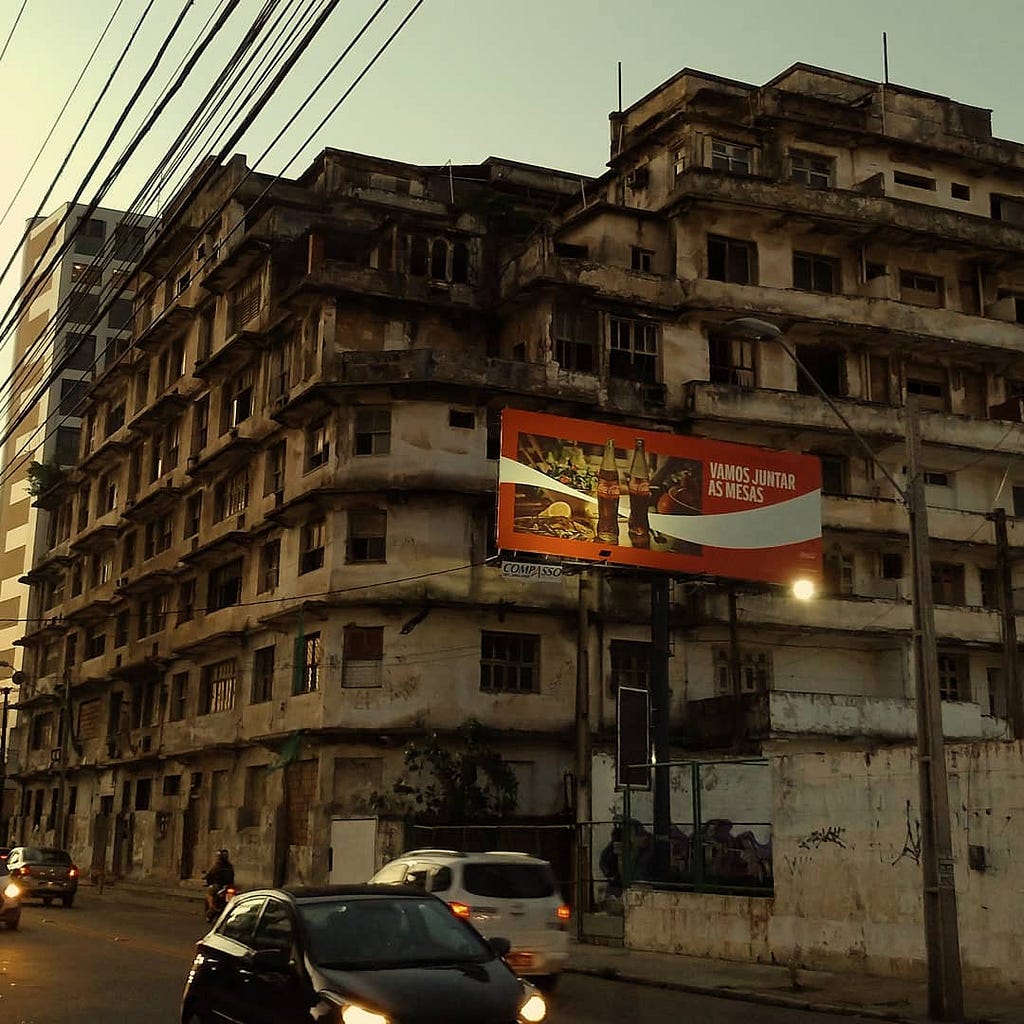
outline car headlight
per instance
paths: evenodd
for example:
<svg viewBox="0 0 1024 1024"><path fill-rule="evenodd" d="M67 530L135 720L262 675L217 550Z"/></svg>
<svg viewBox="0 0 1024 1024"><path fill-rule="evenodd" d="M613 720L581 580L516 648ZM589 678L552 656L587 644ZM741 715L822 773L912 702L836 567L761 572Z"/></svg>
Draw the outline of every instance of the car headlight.
<svg viewBox="0 0 1024 1024"><path fill-rule="evenodd" d="M7 885L3 891L5 897L12 899L18 898L21 894L21 888L15 883L12 882Z"/></svg>
<svg viewBox="0 0 1024 1024"><path fill-rule="evenodd" d="M545 1000L538 992L524 989L527 994L526 1000L519 1009L519 1020L531 1024L537 1024L545 1019L547 1011Z"/></svg>
<svg viewBox="0 0 1024 1024"><path fill-rule="evenodd" d="M389 1020L385 1015L372 1011L353 1003L345 1003L342 1008L341 1015L344 1024L390 1024Z"/></svg>

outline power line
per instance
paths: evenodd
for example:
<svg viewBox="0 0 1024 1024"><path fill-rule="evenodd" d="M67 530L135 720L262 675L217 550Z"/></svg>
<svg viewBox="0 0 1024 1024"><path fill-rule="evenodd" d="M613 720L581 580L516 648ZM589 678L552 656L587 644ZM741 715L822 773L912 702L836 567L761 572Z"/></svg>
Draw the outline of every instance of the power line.
<svg viewBox="0 0 1024 1024"><path fill-rule="evenodd" d="M0 51L0 62L6 54L6 53L24 11L27 5L27 0L23 0L21 7L18 12L13 25L8 35L3 47Z"/></svg>

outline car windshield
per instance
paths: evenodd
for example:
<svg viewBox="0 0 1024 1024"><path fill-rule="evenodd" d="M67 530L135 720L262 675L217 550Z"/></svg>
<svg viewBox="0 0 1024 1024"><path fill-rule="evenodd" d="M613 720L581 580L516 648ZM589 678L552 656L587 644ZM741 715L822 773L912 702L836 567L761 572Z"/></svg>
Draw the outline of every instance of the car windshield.
<svg viewBox="0 0 1024 1024"><path fill-rule="evenodd" d="M472 929L453 915L444 903L434 898L364 896L310 901L298 907L308 939L308 951L313 962L324 968L370 970L402 966L455 963L482 963L494 959L494 953Z"/></svg>
<svg viewBox="0 0 1024 1024"><path fill-rule="evenodd" d="M463 866L463 887L468 893L482 897L516 899L538 899L552 896L555 892L555 881L551 867L545 863L526 862L521 863L485 862L470 862Z"/></svg>
<svg viewBox="0 0 1024 1024"><path fill-rule="evenodd" d="M70 856L66 851L50 848L43 848L25 847L22 852L22 859L27 862L44 865L68 865L72 862Z"/></svg>

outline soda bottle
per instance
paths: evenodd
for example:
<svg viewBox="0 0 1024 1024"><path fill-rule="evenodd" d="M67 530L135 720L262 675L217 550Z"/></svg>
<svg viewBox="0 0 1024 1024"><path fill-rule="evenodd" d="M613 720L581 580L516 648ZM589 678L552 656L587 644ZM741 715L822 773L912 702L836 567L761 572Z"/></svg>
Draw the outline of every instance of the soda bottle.
<svg viewBox="0 0 1024 1024"><path fill-rule="evenodd" d="M637 439L630 469L628 487L630 511L628 525L628 533L632 547L649 549L651 540L648 514L651 501L651 490L648 466L643 439Z"/></svg>
<svg viewBox="0 0 1024 1024"><path fill-rule="evenodd" d="M616 465L614 440L609 439L606 443L603 457L599 471L597 487L598 513L597 538L600 542L614 544L619 542L618 510L621 493L618 470Z"/></svg>

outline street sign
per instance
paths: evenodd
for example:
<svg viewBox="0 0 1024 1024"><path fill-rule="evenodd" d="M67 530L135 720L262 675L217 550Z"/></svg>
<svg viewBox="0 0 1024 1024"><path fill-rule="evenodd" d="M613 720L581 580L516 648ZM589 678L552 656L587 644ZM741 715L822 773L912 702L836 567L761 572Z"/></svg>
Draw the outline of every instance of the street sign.
<svg viewBox="0 0 1024 1024"><path fill-rule="evenodd" d="M501 564L502 576L507 579L536 579L548 581L555 581L561 579L563 572L561 565L553 565L541 563L525 562L503 560Z"/></svg>

